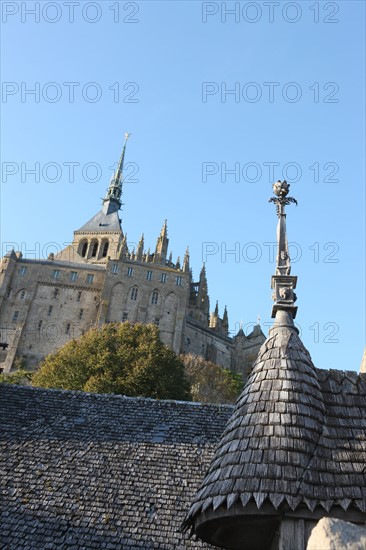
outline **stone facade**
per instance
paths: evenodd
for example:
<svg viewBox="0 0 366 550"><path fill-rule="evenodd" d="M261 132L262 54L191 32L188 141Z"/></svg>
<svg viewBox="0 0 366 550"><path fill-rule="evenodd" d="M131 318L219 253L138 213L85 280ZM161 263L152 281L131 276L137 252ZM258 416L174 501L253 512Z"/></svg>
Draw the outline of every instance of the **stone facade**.
<svg viewBox="0 0 366 550"><path fill-rule="evenodd" d="M265 338L258 325L247 338L241 329L233 339L229 335L227 310L221 319L217 308L210 316L209 300L206 273L203 265L198 283L193 280L188 249L181 264L179 259L174 263L168 253L169 243L166 220L163 226L153 253L145 251L143 235L135 250L129 250L118 213L121 207L122 175L125 146L118 167L111 181L100 211L75 232L72 244L56 255L51 254L47 260L32 260L23 258L21 253L12 251L0 260L0 321L1 341L8 343L8 348L0 352L0 368L7 373L13 368L16 357L22 357L28 366L36 366L44 356L52 352L73 338L77 338L91 327L108 322L132 322L153 323L158 324L162 341L177 353L196 353L222 366L247 375Z"/></svg>

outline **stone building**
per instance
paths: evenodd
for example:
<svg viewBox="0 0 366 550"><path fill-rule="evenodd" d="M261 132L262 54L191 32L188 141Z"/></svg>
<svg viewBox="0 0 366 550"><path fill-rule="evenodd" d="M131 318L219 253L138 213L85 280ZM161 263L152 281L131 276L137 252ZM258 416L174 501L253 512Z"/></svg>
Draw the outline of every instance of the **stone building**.
<svg viewBox="0 0 366 550"><path fill-rule="evenodd" d="M116 171L112 177L101 209L88 221L75 231L72 243L58 254L49 256L47 260L24 259L20 252L11 251L0 261L0 325L1 339L9 346L0 352L0 367L5 373L10 371L17 356L22 356L29 366L37 366L43 357L90 328L102 323L127 321L158 324L162 341L177 353L194 353L225 367L247 375L265 337L258 325L247 337L241 329L234 338L229 336L229 322L226 308L221 319L217 305L211 316L206 273L203 265L198 282L194 281L191 269L188 247L182 261L178 258L174 263L168 250L169 240L165 220L154 251L145 250L143 234L136 249L129 251L126 234L122 228L119 212L122 204L123 170L128 134Z"/></svg>
<svg viewBox="0 0 366 550"><path fill-rule="evenodd" d="M271 284L275 292L274 325L260 352L236 406L181 402L0 385L0 414L1 418L0 463L1 496L0 500L1 542L8 550L80 549L129 550L183 550L224 548L230 550L305 550L312 528L320 518L332 517L358 524L366 522L366 374L348 371L324 370L315 367L294 326L296 277L291 276L287 252L284 210L280 208L278 266ZM179 529L183 521L187 531ZM190 529L197 535L190 539Z"/></svg>

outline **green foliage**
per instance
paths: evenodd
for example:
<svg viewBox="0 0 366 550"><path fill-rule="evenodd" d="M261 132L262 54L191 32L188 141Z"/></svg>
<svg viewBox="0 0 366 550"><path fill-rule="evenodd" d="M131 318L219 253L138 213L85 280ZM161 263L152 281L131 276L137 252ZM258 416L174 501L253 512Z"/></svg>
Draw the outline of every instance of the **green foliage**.
<svg viewBox="0 0 366 550"><path fill-rule="evenodd" d="M16 372L6 373L1 373L0 376L0 383L20 385L28 385L32 378L32 373L28 371L24 370L17 370Z"/></svg>
<svg viewBox="0 0 366 550"><path fill-rule="evenodd" d="M0 373L0 383L19 385L29 385L32 378L33 372L26 370L25 365L25 360L23 356L17 356L14 361L13 366L13 371L9 373Z"/></svg>
<svg viewBox="0 0 366 550"><path fill-rule="evenodd" d="M234 373L200 357L192 354L179 356L185 366L186 376L191 385L191 394L194 401L214 403L234 403L241 392L243 387L242 375Z"/></svg>
<svg viewBox="0 0 366 550"><path fill-rule="evenodd" d="M126 322L106 324L97 329L92 329L78 339L71 341L54 353L46 357L33 377L32 381L35 386L102 393L124 394L130 396L142 396L163 399L173 399L186 400L190 399L189 385L184 374L184 366L175 353L164 345L159 338L159 330L155 325L131 324Z"/></svg>

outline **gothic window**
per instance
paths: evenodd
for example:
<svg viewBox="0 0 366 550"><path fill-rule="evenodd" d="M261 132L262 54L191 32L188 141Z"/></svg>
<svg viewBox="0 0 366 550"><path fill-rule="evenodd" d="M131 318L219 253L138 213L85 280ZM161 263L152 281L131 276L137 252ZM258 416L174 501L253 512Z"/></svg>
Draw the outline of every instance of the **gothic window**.
<svg viewBox="0 0 366 550"><path fill-rule="evenodd" d="M108 252L109 244L108 240L107 242L104 243L102 253L102 257L106 257Z"/></svg>
<svg viewBox="0 0 366 550"><path fill-rule="evenodd" d="M78 277L78 273L74 271L71 271L70 275L70 279L73 283L74 282L76 281Z"/></svg>
<svg viewBox="0 0 366 550"><path fill-rule="evenodd" d="M128 312L125 312L125 310L122 314L122 322L123 322L127 321L128 317Z"/></svg>
<svg viewBox="0 0 366 550"><path fill-rule="evenodd" d="M14 311L12 319L13 322L16 322L18 320L19 316L19 311L17 310L15 311Z"/></svg>
<svg viewBox="0 0 366 550"><path fill-rule="evenodd" d="M118 264L112 264L112 273L118 273L119 269L119 268Z"/></svg>
<svg viewBox="0 0 366 550"><path fill-rule="evenodd" d="M176 279L176 285L178 286L182 286L182 278L181 276L177 276Z"/></svg>
<svg viewBox="0 0 366 550"><path fill-rule="evenodd" d="M84 257L86 256L88 245L87 241L86 241L82 243L81 252L81 256Z"/></svg>
<svg viewBox="0 0 366 550"><path fill-rule="evenodd" d="M158 291L154 290L152 293L151 298L151 304L157 304L158 302L159 295Z"/></svg>
<svg viewBox="0 0 366 550"><path fill-rule="evenodd" d="M146 279L148 280L152 280L152 278L153 272L150 270L147 271Z"/></svg>
<svg viewBox="0 0 366 550"><path fill-rule="evenodd" d="M133 287L131 291L131 300L132 300L136 301L137 299L138 293L138 289L137 287Z"/></svg>
<svg viewBox="0 0 366 550"><path fill-rule="evenodd" d="M94 275L92 274L87 274L86 282L90 284L93 283L94 279Z"/></svg>
<svg viewBox="0 0 366 550"><path fill-rule="evenodd" d="M128 267L127 271L127 275L128 277L132 277L133 275L133 269L132 267Z"/></svg>
<svg viewBox="0 0 366 550"><path fill-rule="evenodd" d="M49 305L48 312L48 316L51 316L53 308L52 304L50 307Z"/></svg>
<svg viewBox="0 0 366 550"><path fill-rule="evenodd" d="M167 274L165 273L161 273L161 277L160 280L163 284L164 283L167 281Z"/></svg>
<svg viewBox="0 0 366 550"><path fill-rule="evenodd" d="M97 256L98 246L98 242L94 242L92 245L92 248L91 257L95 257Z"/></svg>
<svg viewBox="0 0 366 550"><path fill-rule="evenodd" d="M54 279L58 279L60 275L60 271L56 269L54 269L52 273L52 278Z"/></svg>
<svg viewBox="0 0 366 550"><path fill-rule="evenodd" d="M23 276L24 275L26 274L27 268L26 266L21 266L19 269L19 274Z"/></svg>

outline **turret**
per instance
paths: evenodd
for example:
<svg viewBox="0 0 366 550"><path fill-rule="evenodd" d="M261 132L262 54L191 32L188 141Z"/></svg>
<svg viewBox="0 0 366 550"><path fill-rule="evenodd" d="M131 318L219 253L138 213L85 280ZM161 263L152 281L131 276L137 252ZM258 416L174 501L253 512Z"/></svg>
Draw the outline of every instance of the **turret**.
<svg viewBox="0 0 366 550"><path fill-rule="evenodd" d="M203 264L200 274L198 291L197 298L197 305L199 309L203 314L208 323L209 315L209 302L208 291L207 280L206 276L205 265Z"/></svg>

